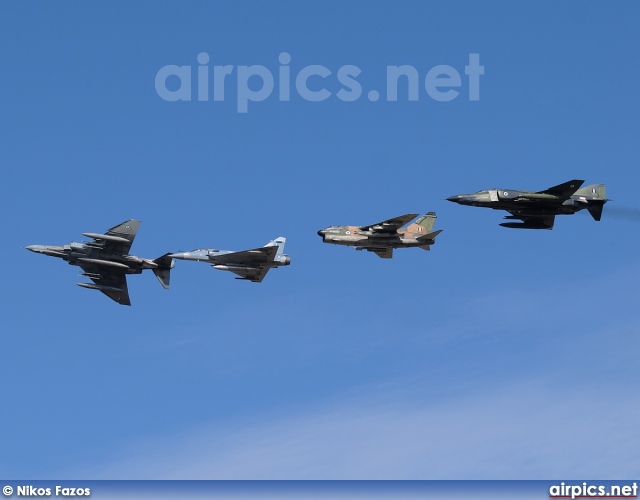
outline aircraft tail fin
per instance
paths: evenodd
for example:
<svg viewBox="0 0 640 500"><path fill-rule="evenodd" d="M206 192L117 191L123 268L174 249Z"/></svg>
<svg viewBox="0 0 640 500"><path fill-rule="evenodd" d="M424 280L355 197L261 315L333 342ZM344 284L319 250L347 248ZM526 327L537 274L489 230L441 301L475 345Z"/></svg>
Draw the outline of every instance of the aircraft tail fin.
<svg viewBox="0 0 640 500"><path fill-rule="evenodd" d="M435 224L437 217L435 212L428 212L428 213L420 217L406 229L410 232L419 233L431 233Z"/></svg>
<svg viewBox="0 0 640 500"><path fill-rule="evenodd" d="M165 289L169 289L170 283L170 270L175 266L175 261L170 256L170 252L152 261L159 265L158 267L152 269L155 275L161 284Z"/></svg>
<svg viewBox="0 0 640 500"><path fill-rule="evenodd" d="M279 237L275 239L270 241L265 247L278 246L278 250L276 254L276 255L280 255L284 254L284 250L286 242L286 238L284 237Z"/></svg>
<svg viewBox="0 0 640 500"><path fill-rule="evenodd" d="M575 195L579 196L583 196L597 199L606 200L606 188L604 184L593 184L580 189L575 192Z"/></svg>
<svg viewBox="0 0 640 500"><path fill-rule="evenodd" d="M600 222L604 204L608 201L606 197L606 188L604 184L593 184L580 189L574 195L584 198L578 201L587 202L587 209L593 218L593 219Z"/></svg>

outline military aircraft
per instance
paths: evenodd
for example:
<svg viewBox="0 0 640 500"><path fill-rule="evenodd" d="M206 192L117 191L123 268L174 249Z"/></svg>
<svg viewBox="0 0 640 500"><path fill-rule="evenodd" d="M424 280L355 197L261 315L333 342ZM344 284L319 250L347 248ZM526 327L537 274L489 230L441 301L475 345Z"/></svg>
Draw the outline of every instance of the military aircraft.
<svg viewBox="0 0 640 500"><path fill-rule="evenodd" d="M270 269L289 265L291 261L290 257L284 254L286 238L278 237L263 247L242 251L232 251L212 249L199 249L188 252L182 252L170 254L172 258L197 261L209 263L215 269L219 270L230 271L241 277L235 279L248 280L254 282L261 282Z"/></svg>
<svg viewBox="0 0 640 500"><path fill-rule="evenodd" d="M536 229L552 229L556 215L573 214L586 208L596 221L600 221L604 205L607 201L604 184L595 184L579 189L584 180L572 180L539 192L521 191L506 189L490 189L471 194L451 196L447 200L458 204L476 206L508 211L511 215L504 218L523 221L501 223L500 226L511 228Z"/></svg>
<svg viewBox="0 0 640 500"><path fill-rule="evenodd" d="M151 269L165 289L169 289L170 277L170 271L174 266L174 262L168 253L154 260L144 259L128 254L141 222L131 219L111 228L105 234L91 233L83 233L83 235L94 240L90 242L76 243L60 246L33 245L25 247L30 251L64 259L71 265L79 266L84 272L80 274L90 279L95 283L78 283L77 285L85 288L99 290L116 302L122 305L131 305L127 287L126 274L140 274L143 269Z"/></svg>
<svg viewBox="0 0 640 500"><path fill-rule="evenodd" d="M435 238L442 230L432 232L436 217L435 212L429 212L418 219L405 229L400 229L406 224L416 218L419 214L407 214L367 226L331 226L317 232L323 238L323 242L338 245L355 246L357 250L365 250L376 253L380 258L392 258L394 248L418 247L430 251L430 245L435 244Z"/></svg>

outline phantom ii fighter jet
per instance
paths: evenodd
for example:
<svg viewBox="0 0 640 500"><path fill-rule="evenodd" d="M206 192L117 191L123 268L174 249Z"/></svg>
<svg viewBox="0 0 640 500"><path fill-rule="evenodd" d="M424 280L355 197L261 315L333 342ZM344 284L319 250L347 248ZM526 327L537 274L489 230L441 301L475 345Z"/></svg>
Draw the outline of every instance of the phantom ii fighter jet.
<svg viewBox="0 0 640 500"><path fill-rule="evenodd" d="M253 282L261 282L270 269L289 265L291 261L290 257L284 254L286 238L280 236L263 247L238 252L213 249L198 249L193 251L170 254L174 259L191 260L209 263L214 269L230 271L241 277L235 279L249 280Z"/></svg>
<svg viewBox="0 0 640 500"><path fill-rule="evenodd" d="M145 259L129 255L130 249L141 221L130 220L111 228L105 234L89 233L82 234L94 240L90 242L77 243L61 246L32 245L25 247L31 251L64 259L71 265L80 266L84 272L80 274L90 279L95 283L77 283L81 287L98 290L122 305L131 305L129 297L126 278L126 274L140 274L143 269L151 269L165 289L169 289L170 277L170 271L175 264L168 253L154 260Z"/></svg>
<svg viewBox="0 0 640 500"><path fill-rule="evenodd" d="M579 189L584 180L572 180L539 192L520 191L505 189L490 189L471 194L451 196L447 200L458 204L476 206L508 211L511 215L504 218L523 221L501 223L500 226L511 228L536 229L552 229L556 215L573 214L586 208L596 221L600 221L604 205L607 201L604 184L595 184Z"/></svg>
<svg viewBox="0 0 640 500"><path fill-rule="evenodd" d="M435 244L435 238L442 230L432 232L436 217L435 212L429 212L404 229L401 229L404 225L416 218L419 214L409 214L386 220L382 222L365 226L331 226L317 232L323 238L323 242L338 245L355 246L357 250L365 250L376 253L380 258L392 258L394 248L418 247L430 251L430 245Z"/></svg>

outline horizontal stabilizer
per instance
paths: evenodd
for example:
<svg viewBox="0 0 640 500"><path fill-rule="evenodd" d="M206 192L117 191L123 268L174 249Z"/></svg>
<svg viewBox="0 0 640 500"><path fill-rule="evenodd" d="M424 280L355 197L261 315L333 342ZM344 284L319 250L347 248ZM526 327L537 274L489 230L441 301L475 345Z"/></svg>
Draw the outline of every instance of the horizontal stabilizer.
<svg viewBox="0 0 640 500"><path fill-rule="evenodd" d="M444 230L437 230L437 231L422 235L417 238L417 240L421 242L424 241L431 240L435 240L435 238Z"/></svg>
<svg viewBox="0 0 640 500"><path fill-rule="evenodd" d="M600 203L597 203L591 202L587 209L595 221L600 221L601 219L602 214L604 205L604 202Z"/></svg>
<svg viewBox="0 0 640 500"><path fill-rule="evenodd" d="M169 289L170 283L170 269L160 268L154 268L153 271L155 275L161 284L165 289Z"/></svg>
<svg viewBox="0 0 640 500"><path fill-rule="evenodd" d="M175 266L175 261L170 257L171 253L168 253L154 260L154 261L159 267L151 269L161 284L165 289L169 289L170 283L170 270Z"/></svg>

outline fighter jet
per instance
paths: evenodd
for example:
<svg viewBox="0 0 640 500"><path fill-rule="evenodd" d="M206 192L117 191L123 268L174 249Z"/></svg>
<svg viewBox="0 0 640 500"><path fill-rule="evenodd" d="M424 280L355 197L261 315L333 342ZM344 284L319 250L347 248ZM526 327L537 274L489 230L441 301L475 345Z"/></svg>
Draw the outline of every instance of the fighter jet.
<svg viewBox="0 0 640 500"><path fill-rule="evenodd" d="M579 189L584 180L572 180L539 192L522 191L506 189L490 189L471 194L451 196L447 200L458 204L476 206L508 211L511 215L503 217L507 219L514 219L523 221L501 223L500 226L511 228L536 229L552 229L556 215L573 214L586 208L596 221L600 221L604 205L607 201L604 184L595 184Z"/></svg>
<svg viewBox="0 0 640 500"><path fill-rule="evenodd" d="M90 279L95 283L78 283L77 285L85 288L99 290L113 300L122 305L131 305L127 287L126 274L140 274L143 269L151 269L165 289L169 289L170 277L170 271L175 265L168 253L154 260L144 259L128 254L141 222L132 219L110 228L105 234L91 233L83 233L83 235L94 240L90 242L76 243L60 246L33 245L25 247L30 251L64 259L71 265L79 266L84 272L80 274Z"/></svg>
<svg viewBox="0 0 640 500"><path fill-rule="evenodd" d="M323 242L338 245L355 246L355 250L364 250L376 253L381 258L392 258L394 248L418 247L430 251L430 245L434 244L436 236L443 230L432 232L436 217L435 212L429 212L418 219L406 228L400 229L406 224L416 218L419 214L407 214L370 225L362 226L331 226L317 232L323 238Z"/></svg>
<svg viewBox="0 0 640 500"><path fill-rule="evenodd" d="M284 254L286 238L278 237L263 247L242 251L233 251L213 249L199 249L188 252L181 252L168 255L177 259L198 261L209 263L215 269L219 270L230 271L241 277L235 279L247 280L258 283L262 281L270 269L289 265L291 261L290 257Z"/></svg>

